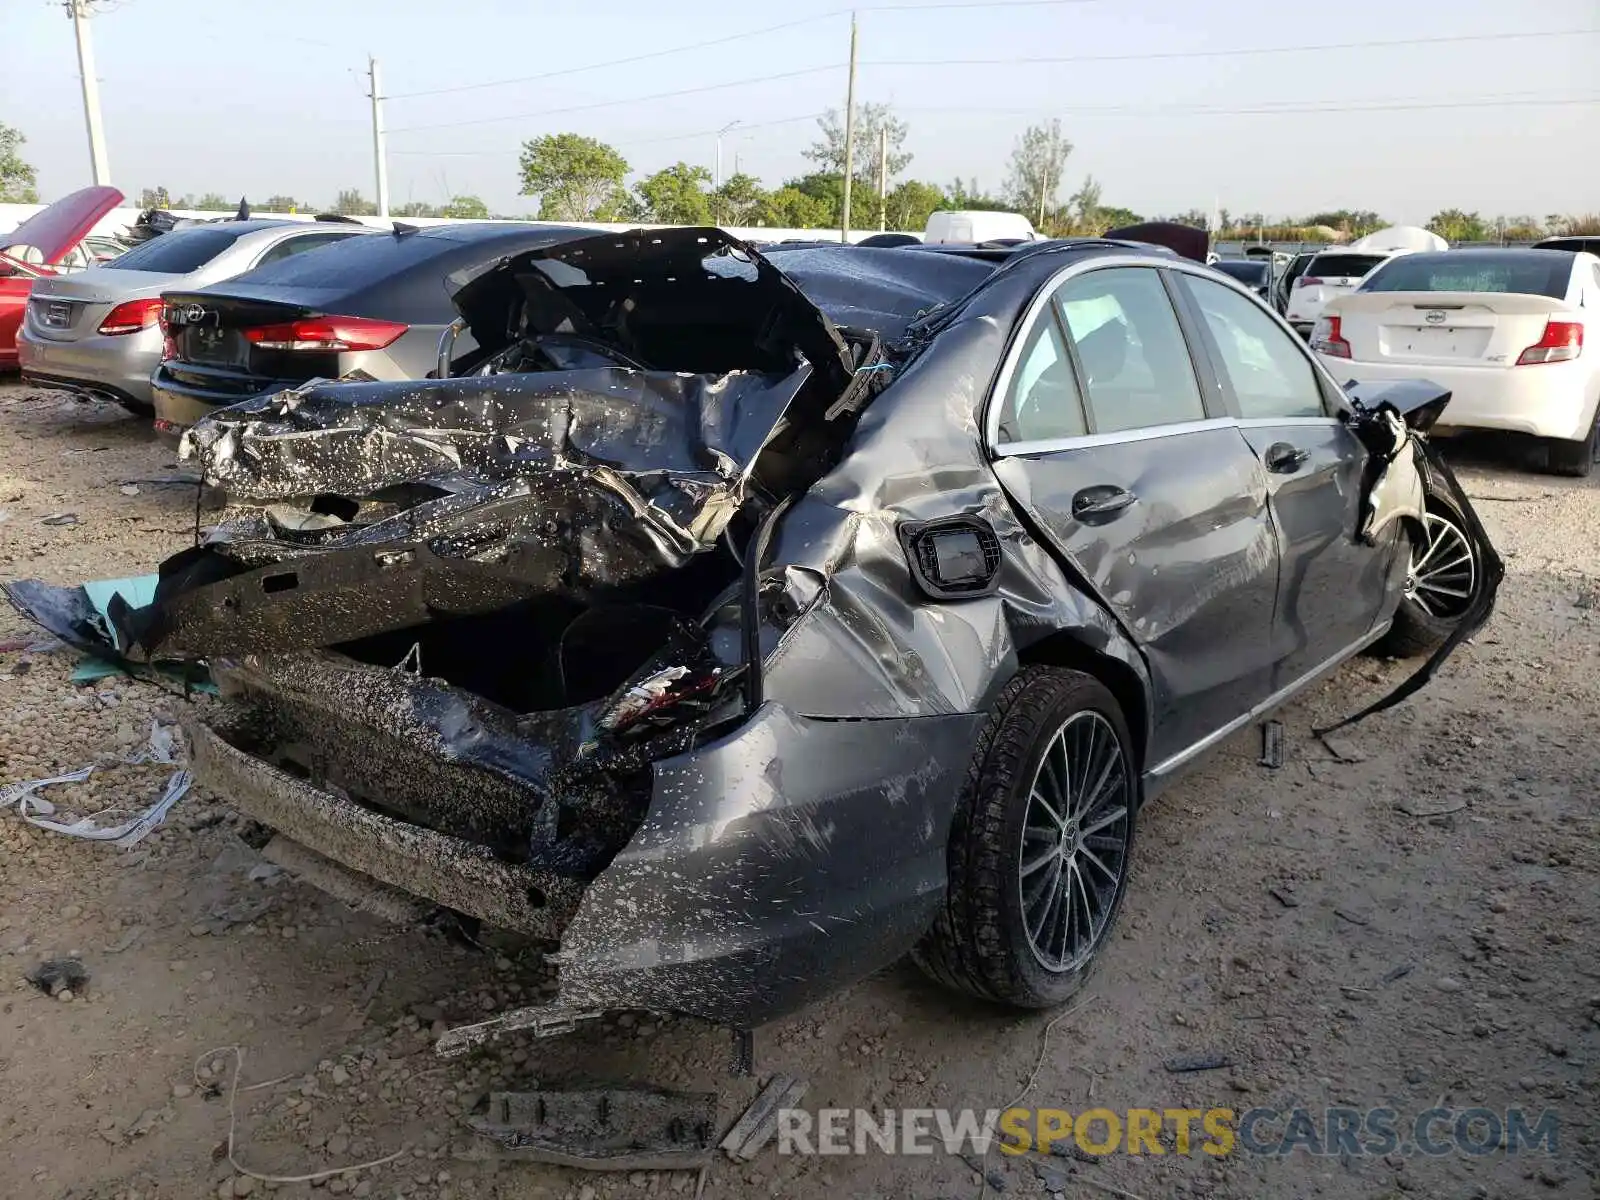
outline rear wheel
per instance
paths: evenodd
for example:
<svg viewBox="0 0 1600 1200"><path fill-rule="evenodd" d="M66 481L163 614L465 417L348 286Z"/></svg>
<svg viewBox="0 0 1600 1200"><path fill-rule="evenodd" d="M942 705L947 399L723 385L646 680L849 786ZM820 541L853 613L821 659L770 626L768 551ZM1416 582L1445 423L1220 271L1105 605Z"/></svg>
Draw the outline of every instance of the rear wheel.
<svg viewBox="0 0 1600 1200"><path fill-rule="evenodd" d="M1429 496L1424 516L1425 536L1422 544L1413 546L1403 596L1389 631L1376 647L1379 652L1395 657L1411 657L1430 651L1445 640L1464 617L1482 581L1478 552L1471 541L1466 521L1454 505L1437 496Z"/></svg>
<svg viewBox="0 0 1600 1200"><path fill-rule="evenodd" d="M1136 817L1137 769L1125 720L1114 697L1102 683L1084 672L1027 666L1006 686L979 740L960 799L949 848L949 884L945 906L912 956L925 972L946 985L979 997L1025 1008L1044 1008L1062 1003L1082 986L1114 922L1125 890Z"/></svg>
<svg viewBox="0 0 1600 1200"><path fill-rule="evenodd" d="M1594 463L1600 455L1600 407L1597 407L1596 419L1591 425L1587 438L1579 440L1552 439L1548 444L1548 460L1550 472L1560 475L1572 477L1586 477L1591 473Z"/></svg>

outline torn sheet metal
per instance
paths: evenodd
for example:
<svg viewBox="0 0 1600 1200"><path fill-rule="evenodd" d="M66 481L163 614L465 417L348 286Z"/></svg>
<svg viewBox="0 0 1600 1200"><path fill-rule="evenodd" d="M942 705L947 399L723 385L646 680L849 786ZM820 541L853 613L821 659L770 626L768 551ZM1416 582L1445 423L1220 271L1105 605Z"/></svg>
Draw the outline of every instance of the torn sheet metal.
<svg viewBox="0 0 1600 1200"><path fill-rule="evenodd" d="M693 1170L709 1162L716 1115L716 1096L711 1093L690 1093L640 1087L585 1088L490 1093L485 1111L466 1118L470 1128L519 1158L591 1170Z"/></svg>
<svg viewBox="0 0 1600 1200"><path fill-rule="evenodd" d="M508 1011L490 1019L449 1029L435 1043L435 1054L445 1058L457 1057L510 1033L527 1032L538 1038L557 1036L574 1031L579 1023L598 1019L604 1015L600 1009L576 1009L557 1004L524 1007Z"/></svg>
<svg viewBox="0 0 1600 1200"><path fill-rule="evenodd" d="M109 764L93 764L73 772L53 777L21 782L0 790L0 810L15 808L23 819L40 828L80 839L107 842L124 849L138 843L164 821L169 811L191 786L192 776L188 770L179 768L170 776L161 796L148 808L130 815L120 806L69 821L56 819L57 807L36 793L54 784L82 782ZM174 764L174 741L170 729L157 723L152 725L149 741L144 751L119 761L125 765ZM111 816L123 816L124 820L111 824L105 823Z"/></svg>

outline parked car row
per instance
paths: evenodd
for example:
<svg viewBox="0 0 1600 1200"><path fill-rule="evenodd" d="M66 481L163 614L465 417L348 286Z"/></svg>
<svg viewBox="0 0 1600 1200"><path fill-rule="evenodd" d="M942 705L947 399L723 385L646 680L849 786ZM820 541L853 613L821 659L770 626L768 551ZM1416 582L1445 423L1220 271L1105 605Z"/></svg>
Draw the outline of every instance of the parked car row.
<svg viewBox="0 0 1600 1200"><path fill-rule="evenodd" d="M204 659L227 698L189 726L193 770L242 812L343 869L560 947L557 997L521 1027L630 1008L683 1012L748 1031L909 954L937 981L993 1002L1038 1009L1071 997L1115 934L1142 805L1202 755L1371 645L1399 657L1450 651L1490 615L1500 564L1466 496L1426 438L1450 396L1432 384L1348 388L1255 292L1204 265L1204 234L975 245L754 247L713 228L631 231L467 225L348 238L212 284L163 292L169 346L152 388L156 410L193 423L181 446L237 514L162 566L152 603L111 613L119 648L141 659Z"/></svg>

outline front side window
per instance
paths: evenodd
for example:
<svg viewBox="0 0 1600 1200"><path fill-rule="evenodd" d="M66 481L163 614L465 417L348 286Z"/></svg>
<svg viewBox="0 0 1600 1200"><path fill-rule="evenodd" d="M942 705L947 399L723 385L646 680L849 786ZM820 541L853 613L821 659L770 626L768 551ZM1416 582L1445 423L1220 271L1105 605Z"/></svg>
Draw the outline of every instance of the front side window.
<svg viewBox="0 0 1600 1200"><path fill-rule="evenodd" d="M1219 354L1244 418L1279 418L1326 416L1314 370L1304 354L1293 345L1292 337L1255 304L1232 289L1185 272L1178 277L1194 299Z"/></svg>
<svg viewBox="0 0 1600 1200"><path fill-rule="evenodd" d="M1053 309L1048 306L1038 316L1024 346L1003 401L1000 429L1002 442L1030 442L1085 435L1087 428L1075 374Z"/></svg>
<svg viewBox="0 0 1600 1200"><path fill-rule="evenodd" d="M1087 406L1095 433L1111 433L1204 419L1206 415L1191 359L1175 311L1156 269L1132 267L1090 271L1063 284L1056 297L1079 360L1087 388Z"/></svg>
<svg viewBox="0 0 1600 1200"><path fill-rule="evenodd" d="M269 249L255 265L262 266L356 235L347 232L309 234L288 238Z"/></svg>

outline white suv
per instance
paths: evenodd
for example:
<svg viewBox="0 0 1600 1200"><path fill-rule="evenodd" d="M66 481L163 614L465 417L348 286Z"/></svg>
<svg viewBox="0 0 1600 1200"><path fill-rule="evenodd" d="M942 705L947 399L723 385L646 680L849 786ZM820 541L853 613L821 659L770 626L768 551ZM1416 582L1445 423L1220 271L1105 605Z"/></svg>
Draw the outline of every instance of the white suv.
<svg viewBox="0 0 1600 1200"><path fill-rule="evenodd" d="M1348 250L1337 250L1318 254L1307 265L1304 273L1296 279L1289 293L1285 318L1298 333L1308 337L1330 299L1353 291L1368 274L1389 260L1407 252L1403 250L1364 252Z"/></svg>

